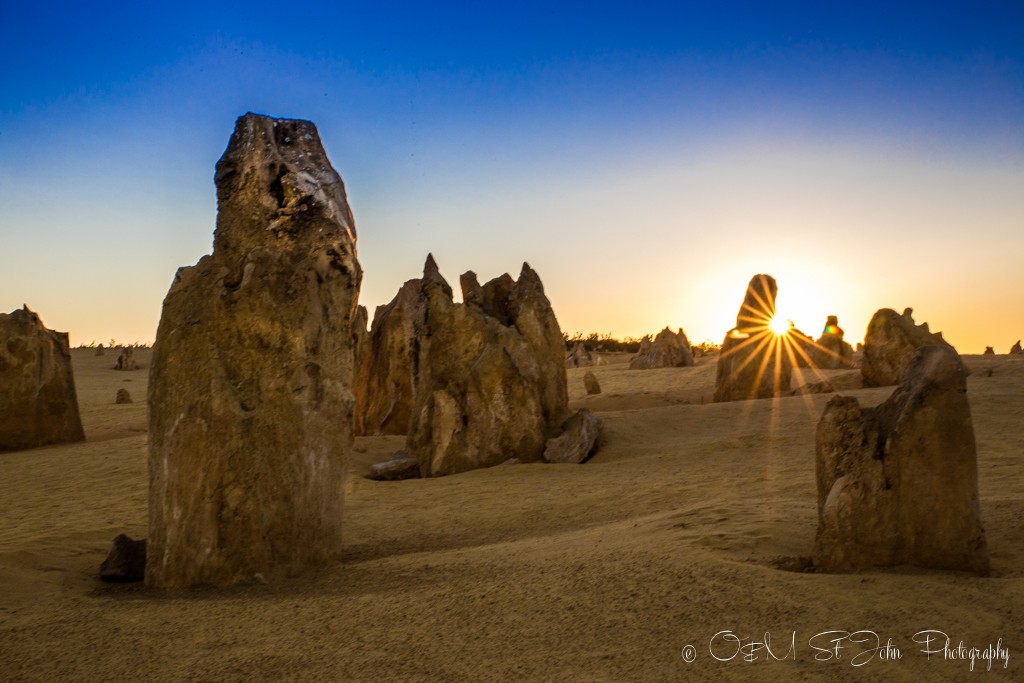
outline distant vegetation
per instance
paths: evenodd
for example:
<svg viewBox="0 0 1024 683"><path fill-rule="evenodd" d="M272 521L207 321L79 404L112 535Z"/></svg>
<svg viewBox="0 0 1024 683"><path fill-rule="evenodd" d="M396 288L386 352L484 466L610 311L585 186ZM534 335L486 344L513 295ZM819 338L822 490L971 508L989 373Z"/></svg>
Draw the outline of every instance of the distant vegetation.
<svg viewBox="0 0 1024 683"><path fill-rule="evenodd" d="M571 350L576 343L581 343L588 351L607 352L624 352L635 353L640 350L641 338L627 337L621 340L612 337L611 333L592 333L585 335L576 331L571 337L568 333L562 333L565 341L567 350ZM698 349L705 353L713 353L719 351L722 346L709 340L706 340L698 344L690 344L694 350Z"/></svg>
<svg viewBox="0 0 1024 683"><path fill-rule="evenodd" d="M150 343L143 343L137 341L133 343L126 343L118 342L111 338L107 344L98 343L94 340L87 344L83 343L74 348L80 349L95 348L99 346L103 346L106 348L122 348L145 349L150 349L153 345Z"/></svg>

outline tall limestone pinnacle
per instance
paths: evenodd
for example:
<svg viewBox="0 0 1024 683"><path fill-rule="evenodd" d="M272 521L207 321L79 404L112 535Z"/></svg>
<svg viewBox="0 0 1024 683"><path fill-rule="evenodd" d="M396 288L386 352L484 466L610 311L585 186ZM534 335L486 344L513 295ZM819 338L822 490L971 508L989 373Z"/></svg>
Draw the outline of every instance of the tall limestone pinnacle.
<svg viewBox="0 0 1024 683"><path fill-rule="evenodd" d="M164 302L152 360L149 395L150 501L146 581L151 586L170 588L266 581L339 559L346 456L351 449L353 347L352 327L362 275L356 252L356 230L342 180L328 160L313 123L299 120L275 119L249 113L239 118L230 142L216 168L218 214L213 253L178 271Z"/></svg>

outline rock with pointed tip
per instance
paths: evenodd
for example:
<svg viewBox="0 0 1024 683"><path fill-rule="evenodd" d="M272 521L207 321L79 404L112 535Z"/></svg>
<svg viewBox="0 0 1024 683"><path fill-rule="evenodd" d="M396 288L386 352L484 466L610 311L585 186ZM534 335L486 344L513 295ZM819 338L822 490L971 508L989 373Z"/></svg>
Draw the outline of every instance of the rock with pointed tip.
<svg viewBox="0 0 1024 683"><path fill-rule="evenodd" d="M821 335L814 343L811 355L812 366L824 369L831 369L848 368L853 366L853 349L850 344L844 341L844 331L838 324L838 316L830 315L827 319Z"/></svg>
<svg viewBox="0 0 1024 683"><path fill-rule="evenodd" d="M85 438L79 413L67 333L56 332L45 327L36 313L25 306L8 314L0 313L0 452L26 449L51 444L81 441Z"/></svg>
<svg viewBox="0 0 1024 683"><path fill-rule="evenodd" d="M643 369L681 367L692 367L695 363L690 344L682 328L673 333L667 326L652 340L648 334L643 337L639 351L630 361L630 369Z"/></svg>
<svg viewBox="0 0 1024 683"><path fill-rule="evenodd" d="M313 123L248 114L238 119L231 141L216 167L218 211L213 253L192 266L179 269L164 302L152 358L149 388L149 524L146 583L160 589L274 580L339 560L346 462L352 446L353 321L362 273L356 254L356 230L342 180L330 164Z"/></svg>
<svg viewBox="0 0 1024 683"><path fill-rule="evenodd" d="M952 348L942 337L941 333L931 333L927 323L916 325L912 316L912 309L907 307L901 315L890 309L879 309L869 322L865 336L861 373L864 387L890 386L899 383L907 366L917 349L926 346L938 344Z"/></svg>
<svg viewBox="0 0 1024 683"><path fill-rule="evenodd" d="M1021 345L1021 340L1019 340L1010 348L1009 354L1013 355L1020 354L1024 353L1024 350Z"/></svg>
<svg viewBox="0 0 1024 683"><path fill-rule="evenodd" d="M819 568L837 570L902 565L986 573L990 564L979 510L976 444L967 394L966 371L957 352L947 345L930 345L916 350L905 370L899 386L887 400L875 408L862 408L855 397L835 396L828 403L816 430L816 464L819 520L813 562Z"/></svg>
<svg viewBox="0 0 1024 683"><path fill-rule="evenodd" d="M111 582L120 583L144 581L147 550L147 539L134 540L125 534L119 534L113 541L112 547L107 556L102 563L99 570L100 579L105 582Z"/></svg>
<svg viewBox="0 0 1024 683"><path fill-rule="evenodd" d="M775 314L775 302L778 289L776 282L770 275L760 274L754 276L749 283L737 317L737 326L726 335L717 363L714 402L722 402L774 397L789 392L793 365L790 353L785 347L783 339L772 331L769 325Z"/></svg>
<svg viewBox="0 0 1024 683"><path fill-rule="evenodd" d="M423 476L437 476L497 465L513 456L526 463L542 459L547 434L560 423L567 409L563 336L537 274L525 263L517 281L506 274L477 287L475 274L467 273L461 281L469 302L454 303L451 289L430 258L420 288L424 307L414 360L414 406L406 447L418 460Z"/></svg>

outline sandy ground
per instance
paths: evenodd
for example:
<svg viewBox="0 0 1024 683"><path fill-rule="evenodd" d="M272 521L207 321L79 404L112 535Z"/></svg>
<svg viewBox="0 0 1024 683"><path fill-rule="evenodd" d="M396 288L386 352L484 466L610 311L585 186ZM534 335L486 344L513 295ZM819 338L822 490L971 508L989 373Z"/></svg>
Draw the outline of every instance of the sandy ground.
<svg viewBox="0 0 1024 683"><path fill-rule="evenodd" d="M86 680L563 681L761 680L1024 680L1024 358L970 356L969 390L979 449L981 499L993 570L990 578L906 568L841 575L793 571L811 551L815 532L814 427L829 395L723 404L705 403L713 390L714 358L703 358L697 368L630 371L621 356L593 369L605 393L585 397L580 368L568 372L571 403L590 406L606 419L601 452L585 465L507 465L439 479L381 483L362 479L361 472L402 445L400 436L358 439L346 499L347 555L342 565L277 585L173 594L99 582L96 571L116 533L145 536L147 479L145 422L146 352L139 372L113 371L114 355L73 354L87 443L0 454L0 681ZM912 637L923 630L941 631L968 649L1000 644L1009 651L1008 664L947 658L942 652L926 657ZM778 662L759 649L749 663L722 631L732 631L748 645L769 639ZM873 631L841 641L838 660L826 630ZM891 389L847 390L869 405L882 401ZM900 650L901 659L883 659L873 637ZM126 386L138 402L115 406L115 391ZM849 374L826 372L844 384Z"/></svg>

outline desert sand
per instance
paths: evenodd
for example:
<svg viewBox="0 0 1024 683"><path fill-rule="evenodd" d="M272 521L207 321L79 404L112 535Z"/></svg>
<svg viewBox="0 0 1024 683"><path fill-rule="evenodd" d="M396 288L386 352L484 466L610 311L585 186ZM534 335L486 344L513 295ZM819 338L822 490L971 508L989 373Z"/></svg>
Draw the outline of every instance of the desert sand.
<svg viewBox="0 0 1024 683"><path fill-rule="evenodd" d="M698 357L697 367L631 371L621 355L600 366L568 370L570 408L588 406L606 420L602 449L584 465L511 464L440 478L394 482L369 482L361 474L402 446L403 437L359 437L347 481L344 562L338 566L270 585L175 593L98 581L98 567L118 532L142 538L147 530L146 388L149 353L140 350L138 372L113 372L114 357L73 350L73 365L87 442L0 454L0 680L417 681L451 680L626 681L699 680L1024 680L1024 357L968 356L969 394L978 444L981 505L993 567L989 577L906 568L835 575L803 571L816 531L814 429L830 394L713 404L715 357ZM990 662L923 654L913 635L926 630L942 631L963 656L999 644L1009 655ZM903 656L885 660L873 641L842 640L841 658L825 659L829 630L871 631ZM856 389L857 371L837 370L821 373L866 405L881 403L892 388ZM758 649L749 663L720 632L729 630L750 643L770 639L777 661ZM594 371L604 393L586 397L582 377ZM114 405L118 388L129 388L135 403Z"/></svg>

